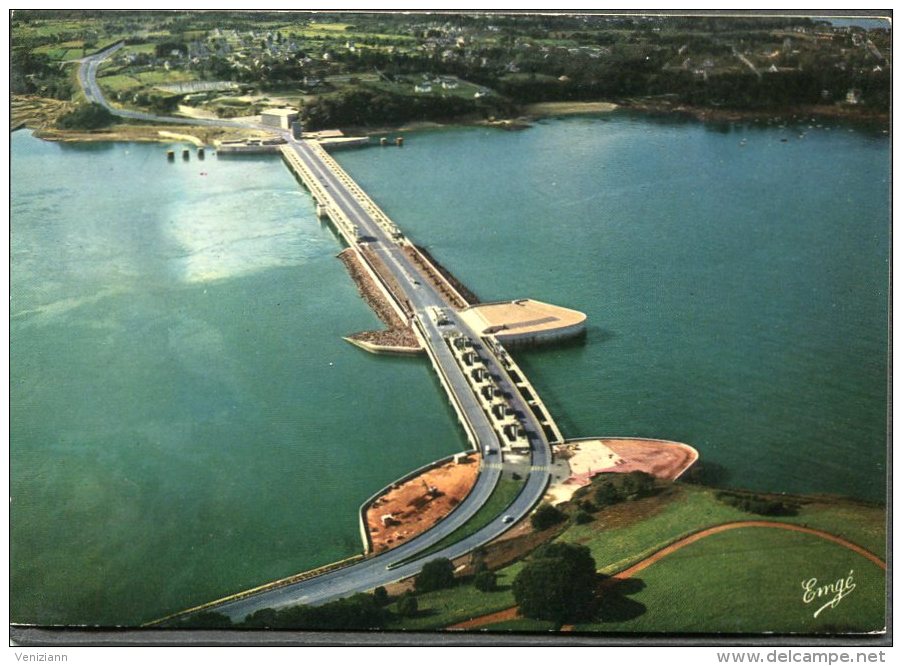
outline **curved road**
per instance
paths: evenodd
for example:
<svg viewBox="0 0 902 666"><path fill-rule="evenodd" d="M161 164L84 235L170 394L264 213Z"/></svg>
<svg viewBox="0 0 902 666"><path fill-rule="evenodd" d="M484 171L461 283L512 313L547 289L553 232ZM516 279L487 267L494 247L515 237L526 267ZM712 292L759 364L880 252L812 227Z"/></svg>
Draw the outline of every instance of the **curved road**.
<svg viewBox="0 0 902 666"><path fill-rule="evenodd" d="M88 101L102 105L111 113L119 117L142 121L189 125L258 128L258 124L237 121L214 119L198 119L162 116L130 110L121 109L111 106L96 81L96 75L99 65L121 48L125 44L121 42L99 53L81 59L78 74L79 82Z"/></svg>
<svg viewBox="0 0 902 666"><path fill-rule="evenodd" d="M368 248L377 254L392 273L414 311L414 320L431 352L431 359L437 371L444 375L470 427L476 447L483 452L490 450L496 452L485 456L477 481L470 493L451 514L431 529L401 546L353 565L307 580L204 608L218 611L238 620L257 610L299 604L319 604L417 574L425 561L439 557L456 558L501 535L526 516L543 495L551 478L552 452L544 432L492 349L460 319L394 240L377 223L351 192L347 183L328 166L310 144L292 139L289 133L283 133L291 148L350 221L356 225ZM525 431L530 444L530 456L508 456L502 461L497 434L444 339L451 332L466 336L501 390ZM491 522L474 534L424 558L417 559L417 554L433 546L462 526L486 503L505 469L528 474L524 487L511 505ZM119 117L155 122L259 128L256 124L230 121L169 117L113 108L106 100L96 81L99 64L123 46L118 44L100 53L83 59L77 76L88 100L100 104ZM446 312L449 323L439 326L428 313L437 306Z"/></svg>

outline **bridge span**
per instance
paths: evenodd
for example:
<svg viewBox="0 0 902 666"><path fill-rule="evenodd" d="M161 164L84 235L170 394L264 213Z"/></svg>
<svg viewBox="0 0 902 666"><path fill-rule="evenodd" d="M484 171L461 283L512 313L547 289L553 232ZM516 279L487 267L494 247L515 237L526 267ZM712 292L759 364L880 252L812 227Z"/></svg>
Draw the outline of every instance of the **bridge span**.
<svg viewBox="0 0 902 666"><path fill-rule="evenodd" d="M504 533L513 523L525 518L544 493L551 479L552 450L545 430L510 374L515 365L499 344L471 328L410 257L411 244L401 231L315 140L295 140L288 136L283 151L285 161L313 196L318 212L330 219L345 242L352 248L367 248L359 256L366 262L371 254L379 258L402 291L401 309L406 312L454 409L472 447L482 455L482 464L475 486L457 508L436 526L401 546L341 569L301 582L206 607L239 620L261 608L279 608L299 603L319 604L416 574L426 560L438 557L456 558ZM417 554L431 548L470 520L488 499L503 473L527 476L523 490L505 511L477 533L420 559ZM523 377L518 368L514 376Z"/></svg>
<svg viewBox="0 0 902 666"><path fill-rule="evenodd" d="M205 610L215 610L239 621L256 610L300 604L320 604L417 574L426 560L440 557L457 558L501 535L526 516L541 499L550 483L553 459L551 444L561 442L561 433L523 373L495 337L471 326L461 314L468 303L379 207L315 140L298 140L283 131L286 142L282 149L285 162L313 196L318 214L329 218L346 244L373 268L370 257L376 257L396 288L391 293L426 352L471 445L482 456L480 471L473 489L450 514L427 531L396 548L361 560L352 558L340 568L324 568L323 573L307 579L266 585L178 613L149 625ZM138 120L199 125L236 125L257 129L273 129L234 122L161 116L111 107L96 82L97 67L122 45L117 45L81 61L78 78L88 100L101 104L116 116ZM442 549L432 548L470 520L486 503L502 476L516 473L526 480L520 493L508 507L478 531Z"/></svg>

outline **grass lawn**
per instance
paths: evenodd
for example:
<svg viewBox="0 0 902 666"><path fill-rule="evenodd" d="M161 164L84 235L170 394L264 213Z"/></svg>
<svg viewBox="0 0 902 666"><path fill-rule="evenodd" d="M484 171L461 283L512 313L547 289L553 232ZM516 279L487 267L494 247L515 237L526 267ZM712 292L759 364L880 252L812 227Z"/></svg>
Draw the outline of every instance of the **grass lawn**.
<svg viewBox="0 0 902 666"><path fill-rule="evenodd" d="M115 93L133 90L143 87L144 83L128 75L117 74L110 76L103 76L98 79L98 83L103 90Z"/></svg>
<svg viewBox="0 0 902 666"><path fill-rule="evenodd" d="M622 583L623 595L613 590L607 607L602 606L602 622L575 626L576 631L660 632L809 633L836 631L874 631L884 628L885 572L865 558L843 547L808 534L751 528L717 534L685 547L639 573L637 578ZM803 601L803 582L816 577L818 586L830 584L851 573L855 588L832 608L824 608L816 618L813 613L835 596L830 594L807 603Z"/></svg>
<svg viewBox="0 0 902 666"><path fill-rule="evenodd" d="M123 47L120 52L123 54L131 53L136 54L154 54L156 49L156 44L152 43L146 43L144 44L130 44Z"/></svg>
<svg viewBox="0 0 902 666"><path fill-rule="evenodd" d="M511 607L515 602L510 587L515 574L508 572L498 576L499 589L491 592L481 592L468 582L463 582L454 588L417 595L419 610L417 616L401 620L389 625L387 629L422 630L433 630L499 610ZM396 605L392 604L388 608L394 611Z"/></svg>
<svg viewBox="0 0 902 666"><path fill-rule="evenodd" d="M164 69L159 69L139 73L134 76L145 85L156 85L196 80L196 73L175 69L167 71Z"/></svg>
<svg viewBox="0 0 902 666"><path fill-rule="evenodd" d="M597 511L593 523L569 526L557 539L587 545L602 573L616 573L680 538L719 523L763 519L804 525L842 536L884 558L885 549L885 509L851 500L806 498L797 516L766 518L745 512L716 500L714 489L678 483L659 495ZM883 572L858 554L815 536L761 528L737 529L708 537L673 554L671 558L688 557L687 562L696 563L698 572L717 582L718 594L731 589L726 581L738 575L732 555L744 562L743 578L735 578L757 594L759 590L754 581L770 581L770 569L781 569L785 578L773 578L780 585L792 584L780 593L792 597L792 622L787 622L785 630L816 632L817 626L806 619L806 613L794 614L800 604L802 578L813 576L830 580L853 569L861 574L861 603L867 598L868 611L859 614L861 622L872 622L883 616L874 609L882 595ZM426 615L401 622L404 628L438 628L512 606L514 601L509 591L482 595L467 585L420 597ZM672 618L656 614L646 618L594 625L591 631L660 631ZM699 604L698 617L708 617L710 601L699 592L689 596L692 579L686 579L678 590L693 602L675 604L683 613ZM659 584L653 590L649 581L662 580L655 571L668 565L669 557L637 574L647 587L640 594L669 595ZM519 619L490 627L497 630L522 631L551 629L551 624ZM524 565L522 560L497 572L506 586L511 583ZM657 596L650 596L648 603L638 594L629 596L622 604L629 608L634 600L648 607L662 603ZM829 609L821 614L819 621L829 614L847 624L850 619ZM805 569L807 562L828 566L829 570ZM746 615L737 621L750 626L751 618ZM755 631L759 629L734 627L733 631ZM667 597L669 605L674 606L674 598ZM750 593L744 586L740 594ZM669 630L683 630L672 625Z"/></svg>
<svg viewBox="0 0 902 666"><path fill-rule="evenodd" d="M56 20L52 20L42 21L38 20L25 24L18 24L13 37L14 41L18 36L29 38L46 38L64 34L78 32L91 27L91 22Z"/></svg>
<svg viewBox="0 0 902 666"><path fill-rule="evenodd" d="M797 516L765 517L747 513L718 501L714 495L715 491L701 486L677 485L663 495L613 507L597 513L595 522L572 526L558 539L588 545L602 573L614 573L631 565L679 538L707 527L731 521L762 519L806 525L842 536L883 557L885 550L885 513L882 508L849 502L813 503L803 506Z"/></svg>
<svg viewBox="0 0 902 666"><path fill-rule="evenodd" d="M475 94L481 87L459 79L457 88L447 89L443 88L441 84L431 83L432 93L415 93L414 86L421 81L418 77L410 76L411 83L388 82L383 80L360 80L367 88L378 91L383 91L409 97L460 97L471 101Z"/></svg>

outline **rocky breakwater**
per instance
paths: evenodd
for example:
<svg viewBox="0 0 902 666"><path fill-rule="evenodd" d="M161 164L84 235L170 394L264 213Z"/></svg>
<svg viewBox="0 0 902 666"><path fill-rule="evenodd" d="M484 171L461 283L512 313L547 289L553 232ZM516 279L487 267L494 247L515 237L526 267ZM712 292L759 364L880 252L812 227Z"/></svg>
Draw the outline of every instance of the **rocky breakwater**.
<svg viewBox="0 0 902 666"><path fill-rule="evenodd" d="M357 286L361 296L384 324L387 329L358 332L344 338L353 344L373 353L401 353L408 354L421 352L422 348L409 323L402 318L390 301L388 293L357 250L349 247L338 255Z"/></svg>

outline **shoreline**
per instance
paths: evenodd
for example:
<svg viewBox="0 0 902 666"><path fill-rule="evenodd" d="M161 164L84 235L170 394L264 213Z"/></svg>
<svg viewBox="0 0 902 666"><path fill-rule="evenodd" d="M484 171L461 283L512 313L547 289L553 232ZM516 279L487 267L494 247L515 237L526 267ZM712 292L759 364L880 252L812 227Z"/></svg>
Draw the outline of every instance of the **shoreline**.
<svg viewBox="0 0 902 666"><path fill-rule="evenodd" d="M888 129L890 122L890 113L868 110L839 104L823 105L803 105L773 109L734 109L711 107L700 107L660 100L659 101L636 99L624 104L619 108L654 115L677 115L703 122L711 122L715 123L753 121L787 122L793 119L802 120L811 118L838 121L861 125L880 125Z"/></svg>
<svg viewBox="0 0 902 666"><path fill-rule="evenodd" d="M575 116L602 116L617 111L637 112L654 116L677 116L705 123L760 121L783 122L813 118L881 128L888 132L891 116L887 113L840 105L805 105L776 109L742 110L708 107L696 107L663 100L632 99L616 103L604 101L576 102L543 102L524 105L520 114L510 118L493 118L461 117L449 120L416 120L388 126L350 126L342 129L348 132L369 136L401 133L459 129L466 127L485 127L511 131L528 129L538 120ZM13 125L11 131L30 128L38 138L49 141L70 142L147 142L170 143L176 139L176 134L195 144L213 145L213 141L232 138L270 136L264 131L211 126L180 127L178 132L172 132L172 125L133 125L122 123L100 130L68 130L49 127L42 123L33 128L27 119Z"/></svg>

